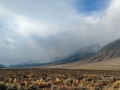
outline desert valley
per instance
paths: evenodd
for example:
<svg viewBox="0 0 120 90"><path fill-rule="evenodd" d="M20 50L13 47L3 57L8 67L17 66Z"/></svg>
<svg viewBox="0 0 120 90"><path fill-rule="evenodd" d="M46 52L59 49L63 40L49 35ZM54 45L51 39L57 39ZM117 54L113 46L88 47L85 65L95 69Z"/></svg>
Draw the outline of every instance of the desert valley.
<svg viewBox="0 0 120 90"><path fill-rule="evenodd" d="M0 75L0 90L119 90L120 88L120 39L114 40L116 41L111 42L103 47L104 48L98 49L101 47L94 45L90 46L79 50L73 54L72 54L68 57L61 60L48 63L42 66L38 66L14 69L10 69L10 67L3 67L0 71L1 72L3 72ZM97 50L96 54L94 51L96 50L97 48ZM94 46L94 50L93 51L93 47L91 46ZM93 53L95 54L91 54L91 51ZM87 55L91 55L92 56L90 56ZM88 57L84 57L86 56L88 56Z"/></svg>
<svg viewBox="0 0 120 90"><path fill-rule="evenodd" d="M0 0L0 90L120 90L120 0Z"/></svg>

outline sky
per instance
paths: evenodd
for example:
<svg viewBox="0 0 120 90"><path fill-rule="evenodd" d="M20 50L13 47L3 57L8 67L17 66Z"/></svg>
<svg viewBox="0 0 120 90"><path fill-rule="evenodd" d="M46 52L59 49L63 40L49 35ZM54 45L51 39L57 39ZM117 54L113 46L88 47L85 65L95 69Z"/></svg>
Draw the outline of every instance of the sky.
<svg viewBox="0 0 120 90"><path fill-rule="evenodd" d="M57 59L55 58L60 58L65 57L73 53L81 48L94 44L99 44L102 46L120 37L120 0L0 0L0 64L9 65L23 63L30 60L37 61L41 62L40 63L53 61Z"/></svg>

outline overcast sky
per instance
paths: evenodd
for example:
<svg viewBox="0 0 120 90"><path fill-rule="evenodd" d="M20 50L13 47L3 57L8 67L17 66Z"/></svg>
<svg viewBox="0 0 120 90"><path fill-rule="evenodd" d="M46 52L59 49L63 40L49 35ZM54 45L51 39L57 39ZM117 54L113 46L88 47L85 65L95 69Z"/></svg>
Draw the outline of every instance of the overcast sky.
<svg viewBox="0 0 120 90"><path fill-rule="evenodd" d="M60 57L64 57L78 50L83 47L88 46L93 44L97 44L104 45L111 41L116 39L120 37L120 0L0 0L0 63L6 65L16 64L25 62L29 60L32 60L42 62L47 62L52 61L56 58Z"/></svg>

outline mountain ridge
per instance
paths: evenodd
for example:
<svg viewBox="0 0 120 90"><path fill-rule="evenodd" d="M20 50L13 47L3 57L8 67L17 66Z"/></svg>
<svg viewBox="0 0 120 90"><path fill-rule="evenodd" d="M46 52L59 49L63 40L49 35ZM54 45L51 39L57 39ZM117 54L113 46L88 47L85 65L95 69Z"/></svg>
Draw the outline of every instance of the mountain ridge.
<svg viewBox="0 0 120 90"><path fill-rule="evenodd" d="M54 62L51 64L56 64L54 65L58 64L62 64L71 63L77 61L86 59L96 54L101 48L102 47L98 44L93 44L95 45L90 45L86 47L82 48L71 54L67 57Z"/></svg>
<svg viewBox="0 0 120 90"><path fill-rule="evenodd" d="M118 40L115 40L109 43L102 48L101 49L98 53L89 59L89 61L94 62L98 62L111 59L115 58L120 57L120 39L116 39Z"/></svg>
<svg viewBox="0 0 120 90"><path fill-rule="evenodd" d="M102 47L98 44L93 44L95 45L90 45L87 47L82 48L78 50L72 54L71 54L68 56L61 59L59 57L58 60L47 63L43 63L35 62L32 60L26 61L25 63L13 65L8 66L8 68L20 68L35 67L40 66L51 65L64 64L74 62L76 61L85 59L90 57L97 53L100 49Z"/></svg>
<svg viewBox="0 0 120 90"><path fill-rule="evenodd" d="M100 51L91 57L85 60L75 62L71 63L64 64L58 65L48 66L48 68L57 68L72 69L88 69L103 70L120 70L120 39L116 39L118 40L115 40L109 43L99 50Z"/></svg>

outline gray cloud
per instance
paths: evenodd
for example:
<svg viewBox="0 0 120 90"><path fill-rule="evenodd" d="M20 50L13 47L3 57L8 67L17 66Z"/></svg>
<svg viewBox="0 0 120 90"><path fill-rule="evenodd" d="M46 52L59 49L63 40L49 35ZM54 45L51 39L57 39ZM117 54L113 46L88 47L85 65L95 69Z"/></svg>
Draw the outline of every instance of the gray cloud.
<svg viewBox="0 0 120 90"><path fill-rule="evenodd" d="M120 32L120 25L119 27L120 19L119 21L120 11L119 0L113 0L112 2L107 9L103 11L93 12L91 16L87 15L85 15L81 12L79 12L74 8L73 4L74 0L37 0L33 2L33 0L24 0L26 1L18 0L11 0L10 2L3 0L1 0L0 3L0 58L1 62L0 63L7 65L21 63L29 60L33 60L43 62L47 62L51 61L57 57L63 57L68 55L85 46L98 43L99 44L104 45L109 42L115 39L119 38Z"/></svg>

